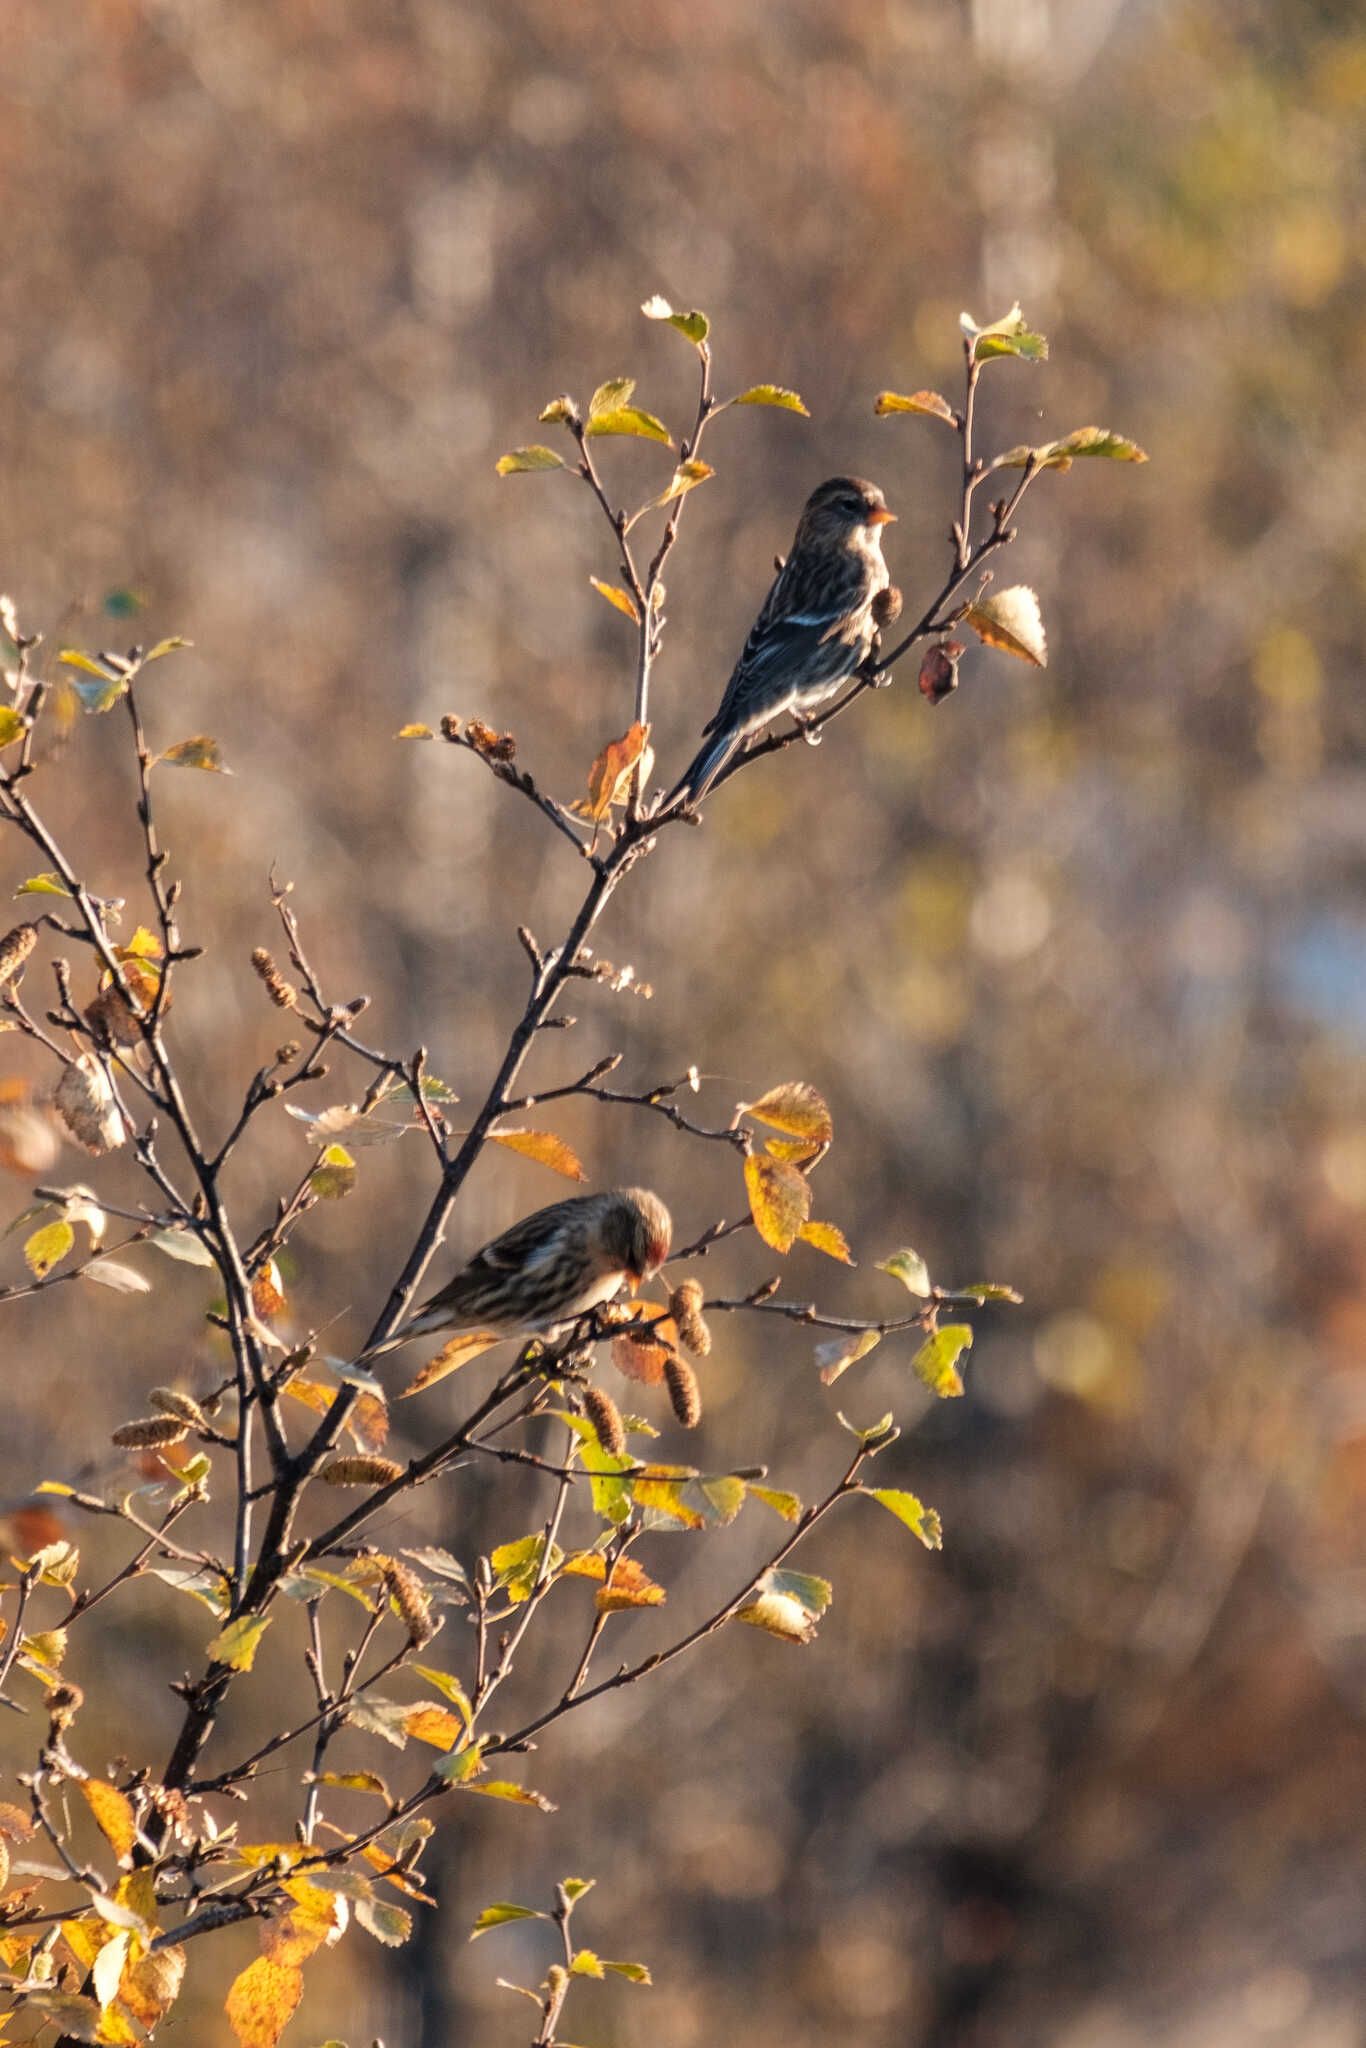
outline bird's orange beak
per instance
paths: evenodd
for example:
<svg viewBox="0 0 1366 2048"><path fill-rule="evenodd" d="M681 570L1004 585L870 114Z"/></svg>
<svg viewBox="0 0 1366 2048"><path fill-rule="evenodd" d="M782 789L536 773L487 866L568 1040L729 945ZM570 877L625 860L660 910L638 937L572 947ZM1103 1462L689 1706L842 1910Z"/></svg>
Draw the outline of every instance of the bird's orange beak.
<svg viewBox="0 0 1366 2048"><path fill-rule="evenodd" d="M866 524L874 527L897 522L898 515L885 506L872 512L867 516Z"/></svg>

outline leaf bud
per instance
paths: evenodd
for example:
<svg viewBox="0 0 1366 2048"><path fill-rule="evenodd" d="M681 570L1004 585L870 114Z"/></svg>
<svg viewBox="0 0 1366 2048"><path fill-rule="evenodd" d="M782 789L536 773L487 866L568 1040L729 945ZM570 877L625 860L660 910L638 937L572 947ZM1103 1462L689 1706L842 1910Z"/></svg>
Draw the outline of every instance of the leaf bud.
<svg viewBox="0 0 1366 2048"><path fill-rule="evenodd" d="M663 1372L675 1416L682 1427L688 1429L695 1427L701 1418L702 1408L700 1391L695 1373L687 1360L674 1353L668 1353L664 1359Z"/></svg>
<svg viewBox="0 0 1366 2048"><path fill-rule="evenodd" d="M188 1433L189 1423L175 1415L163 1414L124 1423L112 1432L111 1442L121 1448L162 1448L182 1441Z"/></svg>
<svg viewBox="0 0 1366 2048"><path fill-rule="evenodd" d="M298 1003L298 991L281 976L272 955L264 948L255 948L251 955L251 965L264 985L273 1004L281 1009L295 1009Z"/></svg>
<svg viewBox="0 0 1366 2048"><path fill-rule="evenodd" d="M440 729L443 737L448 741L454 742L459 739L462 727L462 720L454 714L446 714L441 718Z"/></svg>
<svg viewBox="0 0 1366 2048"><path fill-rule="evenodd" d="M276 1064L282 1066L290 1064L298 1057L301 1050L300 1042L289 1039L276 1048L275 1055Z"/></svg>
<svg viewBox="0 0 1366 2048"><path fill-rule="evenodd" d="M902 593L896 585L888 584L873 598L871 610L874 623L880 631L895 623L900 616L903 606Z"/></svg>
<svg viewBox="0 0 1366 2048"><path fill-rule="evenodd" d="M711 1347L711 1333L702 1313L704 1291L700 1281L690 1278L681 1282L670 1297L669 1312L677 1327L681 1341L687 1350L698 1356L707 1356Z"/></svg>
<svg viewBox="0 0 1366 2048"><path fill-rule="evenodd" d="M603 1389L591 1387L584 1392L584 1408L602 1449L610 1455L619 1457L625 1454L627 1447L625 1431L621 1415L614 1401Z"/></svg>
<svg viewBox="0 0 1366 2048"><path fill-rule="evenodd" d="M406 1468L393 1460L369 1454L347 1454L332 1457L321 1469L319 1476L327 1484L337 1486L382 1486L400 1478Z"/></svg>
<svg viewBox="0 0 1366 2048"><path fill-rule="evenodd" d="M158 1386L152 1389L148 1397L149 1405L163 1415L177 1417L190 1427L201 1430L208 1427L207 1418L198 1403L189 1395L173 1388Z"/></svg>
<svg viewBox="0 0 1366 2048"><path fill-rule="evenodd" d="M0 941L0 990L19 977L37 941L37 929L32 923L22 923L9 931Z"/></svg>
<svg viewBox="0 0 1366 2048"><path fill-rule="evenodd" d="M46 1703L50 1721L50 1739L54 1740L70 1726L84 1701L84 1692L80 1686L69 1680L56 1685L48 1695Z"/></svg>
<svg viewBox="0 0 1366 2048"><path fill-rule="evenodd" d="M422 1648L435 1633L430 1601L417 1575L407 1566L393 1559L387 1559L384 1570L385 1583L407 1628L410 1644L415 1648Z"/></svg>

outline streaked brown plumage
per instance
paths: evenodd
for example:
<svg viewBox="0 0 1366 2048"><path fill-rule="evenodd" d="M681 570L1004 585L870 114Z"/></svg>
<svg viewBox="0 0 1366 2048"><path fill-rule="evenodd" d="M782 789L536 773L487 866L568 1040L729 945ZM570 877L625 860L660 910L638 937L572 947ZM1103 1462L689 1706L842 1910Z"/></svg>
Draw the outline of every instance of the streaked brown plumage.
<svg viewBox="0 0 1366 2048"><path fill-rule="evenodd" d="M874 606L890 580L881 551L882 527L895 519L878 487L860 478L834 477L815 489L802 512L791 552L766 597L716 712L703 731L714 736L699 752L683 777L689 804L697 803L742 742L787 710L800 720L832 697L860 667L872 649L879 623Z"/></svg>
<svg viewBox="0 0 1366 2048"><path fill-rule="evenodd" d="M384 1353L418 1336L444 1330L489 1329L508 1335L550 1334L612 1298L626 1280L637 1283L651 1276L668 1258L672 1229L669 1211L648 1189L628 1188L569 1198L530 1214L478 1251L448 1283L419 1307L398 1332L366 1355Z"/></svg>

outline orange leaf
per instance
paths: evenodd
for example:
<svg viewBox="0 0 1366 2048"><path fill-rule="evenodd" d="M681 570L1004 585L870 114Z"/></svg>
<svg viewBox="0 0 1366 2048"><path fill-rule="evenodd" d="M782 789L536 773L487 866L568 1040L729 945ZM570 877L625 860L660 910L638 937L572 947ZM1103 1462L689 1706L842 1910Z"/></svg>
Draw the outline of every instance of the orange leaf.
<svg viewBox="0 0 1366 2048"><path fill-rule="evenodd" d="M247 1966L234 1981L224 2005L228 2020L242 2048L274 2048L300 2001L303 1987L302 1971L297 1965L282 1963L263 1955Z"/></svg>
<svg viewBox="0 0 1366 2048"><path fill-rule="evenodd" d="M613 801L619 800L620 786L646 752L649 726L634 722L624 735L606 745L593 762L589 775L586 815L595 823L605 817Z"/></svg>
<svg viewBox="0 0 1366 2048"><path fill-rule="evenodd" d="M464 1732L464 1722L448 1709L434 1704L418 1703L404 1716L403 1729L410 1736L440 1750L450 1750Z"/></svg>
<svg viewBox="0 0 1366 2048"><path fill-rule="evenodd" d="M677 1325L667 1316L664 1304L638 1301L630 1305L635 1317L652 1323L654 1327L635 1336L625 1331L613 1338L611 1350L612 1363L626 1378L640 1383L657 1384L663 1379L667 1360L678 1347Z"/></svg>
<svg viewBox="0 0 1366 2048"><path fill-rule="evenodd" d="M590 577L589 580L595 590L608 602L638 625L640 620L639 612L634 600L624 589L604 582L595 577Z"/></svg>
<svg viewBox="0 0 1366 2048"><path fill-rule="evenodd" d="M754 1102L743 1106L743 1113L791 1136L817 1146L828 1146L833 1138L833 1123L828 1105L816 1089L803 1082L779 1084Z"/></svg>
<svg viewBox="0 0 1366 2048"><path fill-rule="evenodd" d="M753 1153L745 1161L745 1182L754 1224L761 1238L782 1255L788 1252L810 1214L811 1186L793 1164Z"/></svg>
<svg viewBox="0 0 1366 2048"><path fill-rule="evenodd" d="M421 1370L411 1384L398 1395L399 1400L408 1398L426 1389L502 1340L500 1333L491 1331L474 1331L452 1337Z"/></svg>
<svg viewBox="0 0 1366 2048"><path fill-rule="evenodd" d="M489 1132L490 1140L533 1160L572 1180L585 1181L587 1177L577 1156L566 1142L553 1134L534 1130L514 1128Z"/></svg>
<svg viewBox="0 0 1366 2048"><path fill-rule="evenodd" d="M640 1607L658 1606L664 1603L667 1597L665 1588L652 1579L632 1557L622 1557L617 1560L607 1581L595 1596L595 1607L600 1614Z"/></svg>

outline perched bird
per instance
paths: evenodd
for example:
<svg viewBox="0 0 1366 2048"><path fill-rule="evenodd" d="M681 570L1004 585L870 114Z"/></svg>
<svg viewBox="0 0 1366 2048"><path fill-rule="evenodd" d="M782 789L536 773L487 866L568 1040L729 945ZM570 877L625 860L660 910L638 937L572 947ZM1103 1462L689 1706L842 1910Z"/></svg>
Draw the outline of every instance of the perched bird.
<svg viewBox="0 0 1366 2048"><path fill-rule="evenodd" d="M703 732L714 736L699 752L678 787L686 790L689 806L699 801L732 754L748 738L787 710L803 725L807 715L838 692L869 655L879 626L874 603L890 583L881 550L883 526L895 520L878 486L854 477L835 477L818 486L802 511L791 551L774 582L752 628L719 707Z"/></svg>
<svg viewBox="0 0 1366 2048"><path fill-rule="evenodd" d="M626 1279L635 1284L653 1275L669 1256L672 1220L661 1200L649 1190L628 1188L566 1199L532 1213L486 1245L441 1289L418 1307L399 1331L364 1355L377 1356L424 1334L451 1329L490 1329L506 1334L549 1334L612 1298Z"/></svg>

